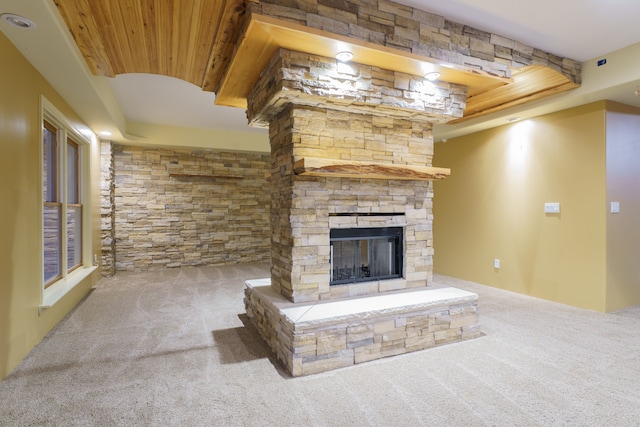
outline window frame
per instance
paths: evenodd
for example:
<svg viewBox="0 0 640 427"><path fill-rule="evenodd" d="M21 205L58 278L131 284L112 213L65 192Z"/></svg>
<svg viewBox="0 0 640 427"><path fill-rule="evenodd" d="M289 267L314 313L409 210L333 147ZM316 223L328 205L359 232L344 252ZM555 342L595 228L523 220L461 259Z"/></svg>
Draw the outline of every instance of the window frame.
<svg viewBox="0 0 640 427"><path fill-rule="evenodd" d="M97 264L92 259L92 236L90 212L90 186L91 152L97 143L95 135L86 136L70 123L66 117L50 102L42 95L41 104L39 156L40 166L40 219L41 223L40 264L41 302L39 309L40 313L54 304L97 269ZM59 234L60 254L60 275L45 282L45 243L44 212L47 205L60 205L60 229ZM55 189L57 193L56 202L45 201L44 178L45 174L44 163L44 142L45 128L49 130L56 129L56 166L55 176L57 180ZM79 239L80 262L72 266L68 265L69 261L68 211L70 207L80 207L80 211L76 220L80 222L80 234ZM67 150L70 143L77 149L75 177L78 203L68 203L68 163Z"/></svg>
<svg viewBox="0 0 640 427"><path fill-rule="evenodd" d="M68 218L69 208L80 207L80 215L76 220L80 221L80 226L81 234L79 244L79 250L81 254L81 259L79 263L69 267L69 256L68 237L69 233L67 221L63 221L66 225L66 233L63 235L67 242L66 252L67 266L66 264L67 273L70 273L83 265L83 236L88 231L84 229L83 212L84 211L83 202L85 198L82 191L83 183L81 178L83 166L82 157L83 149L80 144L74 140L71 136L67 135L65 149L65 187L66 199L64 205L65 209L65 218ZM68 177L69 168L68 159L69 161L68 153L69 145L76 146L75 171L75 193L79 202L75 203L69 201L69 175Z"/></svg>

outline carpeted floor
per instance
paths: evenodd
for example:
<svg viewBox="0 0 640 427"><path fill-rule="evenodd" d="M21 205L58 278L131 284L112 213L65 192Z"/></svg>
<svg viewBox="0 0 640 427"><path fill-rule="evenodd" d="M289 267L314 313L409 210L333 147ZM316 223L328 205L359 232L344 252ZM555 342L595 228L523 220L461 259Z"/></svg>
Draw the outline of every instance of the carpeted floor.
<svg viewBox="0 0 640 427"><path fill-rule="evenodd" d="M54 425L59 426L424 426L640 426L640 306L612 314L600 314L436 275L436 286L453 286L479 293L481 322L485 337L303 378L290 378L272 358L253 328L244 325L243 284L245 279L269 277L267 265L244 265L236 266L189 268L137 274L123 273L101 281L96 288L0 385L0 426Z"/></svg>

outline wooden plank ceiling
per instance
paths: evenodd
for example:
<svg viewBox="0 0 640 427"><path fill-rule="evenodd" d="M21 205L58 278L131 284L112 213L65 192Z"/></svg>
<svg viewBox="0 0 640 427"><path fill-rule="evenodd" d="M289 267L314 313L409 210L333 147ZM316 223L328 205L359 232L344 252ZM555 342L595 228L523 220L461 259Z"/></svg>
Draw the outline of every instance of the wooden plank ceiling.
<svg viewBox="0 0 640 427"><path fill-rule="evenodd" d="M264 67L275 51L280 47L329 57L348 46L355 55L354 61L384 68L394 65L394 70L419 75L423 73L425 66L441 72L441 80L466 85L468 89L467 109L459 122L577 87L565 76L547 67L535 66L515 70L511 79L503 78L404 52L265 16L246 16L246 2L250 0L53 0L93 74L108 77L128 73L149 73L179 78L216 94L216 103L246 109L246 97Z"/></svg>
<svg viewBox="0 0 640 427"><path fill-rule="evenodd" d="M230 57L240 30L239 24L245 13L245 0L239 0L90 0L53 0L60 12L93 74L108 77L128 73L150 73L179 78L214 92L224 70L224 64Z"/></svg>

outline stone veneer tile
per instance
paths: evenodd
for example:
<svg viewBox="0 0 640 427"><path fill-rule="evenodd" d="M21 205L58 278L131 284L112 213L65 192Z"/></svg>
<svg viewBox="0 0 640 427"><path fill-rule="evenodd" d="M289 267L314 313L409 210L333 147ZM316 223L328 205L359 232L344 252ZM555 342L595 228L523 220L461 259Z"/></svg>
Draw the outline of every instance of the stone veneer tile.
<svg viewBox="0 0 640 427"><path fill-rule="evenodd" d="M370 67L364 72L372 77L371 90L399 100L386 102L393 115L381 115L364 104L358 109L344 109L332 96L331 83L336 63L333 59L280 50L263 73L248 101L250 121L269 124L272 153L271 163L272 285L280 294L299 302L373 293L406 287L427 286L431 277L432 251L427 250L432 243L431 222L432 185L428 182L406 182L382 180L307 177L294 175L292 165L294 157L313 157L368 161L393 164L431 165L433 146L430 122L420 112L430 108L424 105L416 108L417 113L409 112L402 100L412 96L415 77ZM359 226L379 226L396 224L396 220L385 213L404 213L401 225L405 226L405 280L379 286L378 282L361 285L329 287L329 215L343 213L371 214L380 213L380 217L358 217ZM438 87L439 97L459 96L458 88ZM323 90L330 95L315 93L308 77L310 72L315 82L323 82ZM300 79L304 79L311 91L295 91ZM304 92L313 100L313 106L299 96ZM289 89L281 91L273 81L279 81ZM289 83L282 83L281 78L292 79Z"/></svg>
<svg viewBox="0 0 640 427"><path fill-rule="evenodd" d="M134 271L192 265L226 264L246 262L266 262L269 258L269 221L270 199L264 175L268 172L269 155L218 151L203 149L174 149L113 145L114 182L113 203L115 207L114 226L116 269Z"/></svg>
<svg viewBox="0 0 640 427"><path fill-rule="evenodd" d="M425 86L422 78L356 64L350 70L331 59L280 49L264 70L247 100L249 121L255 125L268 126L271 146L270 180L271 192L271 279L246 285L245 304L247 314L261 335L292 375L306 375L416 350L443 343L478 336L476 306L477 296L425 302L415 301L415 296L436 295L445 291L426 291L432 279L432 206L433 188L431 182L306 176L294 174L293 163L301 157L375 162L381 164L431 166L433 154L432 123L462 115L467 90L456 85ZM404 264L402 279L330 286L330 227L380 227L401 225L404 229ZM305 1L308 23L332 31L343 31L355 24L354 9L359 13L364 0L352 3L320 0ZM379 9L379 13L369 15L366 28L392 36L394 22L385 18L386 11ZM408 25L393 35L394 42L419 36L418 27L410 23L414 9L404 8L399 21ZM473 43L475 51L489 51L488 42L481 40ZM322 14L337 7L342 11L331 18ZM468 31L469 37L490 38L476 32ZM273 11L280 10L266 2L259 4ZM405 290L405 294L393 294L394 290Z"/></svg>
<svg viewBox="0 0 640 427"><path fill-rule="evenodd" d="M268 279L248 281L245 291L245 305L249 319L279 359L293 376L309 375L373 360L428 348L438 345L479 337L482 333L479 327L477 312L477 295L453 288L413 291L299 307L273 291Z"/></svg>
<svg viewBox="0 0 640 427"><path fill-rule="evenodd" d="M359 125L372 126L392 132L397 130L396 119L436 123L455 117L461 117L466 104L466 87L444 82L426 82L422 76L415 76L355 63L343 64L332 58L327 58L281 49L276 52L249 96L247 115L252 126L267 126L279 112L291 104L328 108L330 112L324 122L310 115L300 126L302 143L318 146L320 135L332 136L324 133L332 128L334 140L340 140L339 136L356 136L354 132L363 131ZM358 121L352 124L350 120L354 112L373 116L370 123ZM351 149L350 156L354 159L353 150L362 139L354 137L345 145ZM363 147L367 151L374 147ZM409 121L408 128L414 128ZM344 129L344 133L334 131Z"/></svg>
<svg viewBox="0 0 640 427"><path fill-rule="evenodd" d="M498 34L493 34L465 25L453 22L435 14L386 0L354 0L346 2L319 0L297 0L293 2L278 0L263 0L249 3L248 12L270 16L349 37L439 60L482 70L493 74L510 77L510 67L518 67L535 64L547 65L559 71L576 83L581 83L581 63L568 58L559 58Z"/></svg>
<svg viewBox="0 0 640 427"><path fill-rule="evenodd" d="M114 202L115 198L115 168L111 141L100 140L101 153L100 151L101 173L101 265L102 276L109 277L114 275L116 270L115 251L115 206Z"/></svg>

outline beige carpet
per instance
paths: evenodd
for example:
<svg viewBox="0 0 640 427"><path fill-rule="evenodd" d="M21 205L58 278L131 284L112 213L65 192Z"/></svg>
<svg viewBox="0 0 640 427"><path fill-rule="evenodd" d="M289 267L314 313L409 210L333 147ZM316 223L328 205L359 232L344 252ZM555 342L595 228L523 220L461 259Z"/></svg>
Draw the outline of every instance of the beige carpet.
<svg viewBox="0 0 640 427"><path fill-rule="evenodd" d="M600 314L444 277L436 277L437 286L451 285L479 293L484 337L308 377L290 378L272 358L253 328L243 325L243 280L268 276L267 265L243 265L232 267L187 268L140 274L118 273L114 278L102 280L91 294L0 385L0 425L114 426L525 426L640 426L640 307L613 314Z"/></svg>

